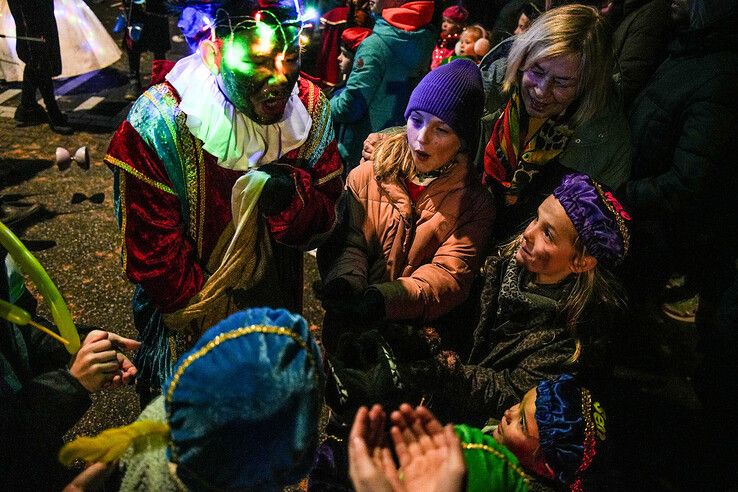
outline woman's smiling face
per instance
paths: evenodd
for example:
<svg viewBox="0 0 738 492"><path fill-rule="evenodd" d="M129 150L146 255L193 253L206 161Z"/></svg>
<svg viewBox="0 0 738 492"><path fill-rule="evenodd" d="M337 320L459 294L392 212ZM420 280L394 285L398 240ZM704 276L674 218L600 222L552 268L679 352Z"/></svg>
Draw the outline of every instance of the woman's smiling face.
<svg viewBox="0 0 738 492"><path fill-rule="evenodd" d="M528 115L535 118L550 118L558 115L565 111L578 95L579 83L580 55L569 54L538 60L522 72L521 92L523 102Z"/></svg>
<svg viewBox="0 0 738 492"><path fill-rule="evenodd" d="M426 173L436 170L453 159L461 148L461 141L454 131L440 119L425 111L413 110L407 121L407 137L416 171L422 173Z"/></svg>

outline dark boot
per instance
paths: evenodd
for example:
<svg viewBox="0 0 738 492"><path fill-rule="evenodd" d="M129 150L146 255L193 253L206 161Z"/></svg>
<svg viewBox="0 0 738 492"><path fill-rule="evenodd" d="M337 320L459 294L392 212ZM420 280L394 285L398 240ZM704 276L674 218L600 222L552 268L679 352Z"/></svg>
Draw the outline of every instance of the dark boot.
<svg viewBox="0 0 738 492"><path fill-rule="evenodd" d="M50 114L50 121L49 125L51 130L59 134L66 135L70 135L74 133L74 129L70 125L67 118L64 114L59 111L58 114Z"/></svg>
<svg viewBox="0 0 738 492"><path fill-rule="evenodd" d="M37 103L32 103L34 104L29 106L22 104L16 109L14 116L17 127L22 127L33 126L45 123L49 121L49 118L45 110Z"/></svg>
<svg viewBox="0 0 738 492"><path fill-rule="evenodd" d="M128 101L134 101L141 95L142 91L142 87L139 75L129 75L129 79L128 86L124 95L124 99Z"/></svg>

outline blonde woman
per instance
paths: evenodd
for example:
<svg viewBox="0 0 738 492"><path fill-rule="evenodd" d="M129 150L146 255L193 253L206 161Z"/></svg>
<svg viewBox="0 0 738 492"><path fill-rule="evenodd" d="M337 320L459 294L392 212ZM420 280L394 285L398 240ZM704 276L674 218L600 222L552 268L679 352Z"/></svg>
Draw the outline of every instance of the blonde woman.
<svg viewBox="0 0 738 492"><path fill-rule="evenodd" d="M620 187L630 175L630 145L627 126L613 88L610 36L605 20L596 9L582 5L567 5L549 11L540 16L527 31L495 48L481 63L487 94L487 108L491 113L482 120L485 131L477 157L477 163L483 170L485 184L504 205L500 211L501 219L496 225L496 238L506 238L522 225L565 173L574 170L585 173L613 188Z"/></svg>

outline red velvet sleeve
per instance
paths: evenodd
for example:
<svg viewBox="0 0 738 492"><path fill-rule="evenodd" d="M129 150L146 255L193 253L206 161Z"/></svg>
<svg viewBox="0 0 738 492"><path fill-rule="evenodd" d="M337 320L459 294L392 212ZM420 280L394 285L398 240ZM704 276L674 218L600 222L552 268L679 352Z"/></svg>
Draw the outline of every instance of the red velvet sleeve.
<svg viewBox="0 0 738 492"><path fill-rule="evenodd" d="M295 196L289 207L280 213L266 218L272 237L282 243L308 250L313 249L325 240L335 225L337 217L336 204L343 190L342 165L335 140L331 141L314 167L305 169L294 166L292 172L296 188Z"/></svg>
<svg viewBox="0 0 738 492"><path fill-rule="evenodd" d="M173 192L164 171L163 165L128 122L124 122L114 137L105 160L119 172L120 220L124 252L124 266L126 274L131 281L140 285L162 312L172 312L182 307L201 289L204 282L202 270L197 260L195 248L185 233L179 199ZM135 169L131 164L136 162Z"/></svg>

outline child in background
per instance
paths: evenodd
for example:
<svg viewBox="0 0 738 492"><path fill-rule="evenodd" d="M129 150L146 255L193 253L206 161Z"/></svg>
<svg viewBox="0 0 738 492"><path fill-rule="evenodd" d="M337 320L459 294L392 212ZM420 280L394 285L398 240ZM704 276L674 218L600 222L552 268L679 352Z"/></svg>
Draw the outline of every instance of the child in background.
<svg viewBox="0 0 738 492"><path fill-rule="evenodd" d="M351 27L344 30L341 36L341 46L338 58L340 77L340 85L325 92L328 98L338 95L345 90L345 85L352 68L355 54L360 44L365 38L371 34L372 30L364 27ZM344 163L344 178L348 173L349 169L348 162L349 155L345 143L345 136L347 124L334 121L334 126L339 153Z"/></svg>
<svg viewBox="0 0 738 492"><path fill-rule="evenodd" d="M443 60L454 54L454 49L461 33L465 26L468 18L468 11L463 7L454 5L447 8L443 11L441 29L440 34L433 52L430 68L432 70L440 66Z"/></svg>
<svg viewBox="0 0 738 492"><path fill-rule="evenodd" d="M456 46L455 52L458 57L466 57L478 64L486 53L490 51L491 47L487 32L482 26L475 24L465 28L461 34L459 41Z"/></svg>
<svg viewBox="0 0 738 492"><path fill-rule="evenodd" d="M534 4L529 2L524 4L520 9L519 16L516 28L513 34L518 35L527 31L532 23L541 13L540 9Z"/></svg>
<svg viewBox="0 0 738 492"><path fill-rule="evenodd" d="M351 27L344 30L341 36L341 40L340 53L337 58L339 66L340 80L339 86L343 88L348 77L351 72L356 51L363 40L372 33L371 29L363 27ZM334 94L340 93L337 90Z"/></svg>
<svg viewBox="0 0 738 492"><path fill-rule="evenodd" d="M604 468L607 437L607 415L601 402L596 400L588 389L582 386L569 374L564 374L553 380L544 380L526 393L521 402L506 411L490 437L478 429L464 425L443 426L427 408L420 406L415 409L405 403L391 415L393 426L390 432L401 467L398 471L383 440L385 414L379 404L368 410L364 406L357 412L350 436L349 449L350 474L357 492L366 492L389 489L412 491L439 490L436 486L445 485L447 491L460 490L466 481L466 491L525 491L533 488L534 477L554 482L555 487L564 486L570 490L588 490ZM371 460L370 456L381 456L381 467Z"/></svg>

